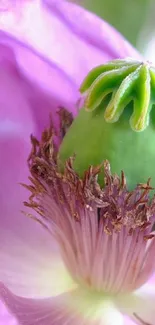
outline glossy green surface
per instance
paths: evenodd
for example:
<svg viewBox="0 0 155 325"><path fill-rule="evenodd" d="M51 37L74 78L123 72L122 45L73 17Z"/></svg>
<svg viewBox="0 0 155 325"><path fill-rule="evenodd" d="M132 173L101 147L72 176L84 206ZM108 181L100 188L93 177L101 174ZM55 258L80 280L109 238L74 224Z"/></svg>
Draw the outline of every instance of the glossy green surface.
<svg viewBox="0 0 155 325"><path fill-rule="evenodd" d="M91 70L82 83L80 90L84 97L84 108L79 111L79 114L72 124L61 145L59 155L59 163L62 169L67 159L75 154L74 168L81 177L90 165L95 166L99 165L107 158L111 165L112 173L120 174L122 170L125 172L129 189L134 188L137 183L146 183L151 176L153 186L155 186L155 105L155 73L154 67L147 62L139 62L131 59L125 60L114 60ZM99 177L100 184L104 185L104 177L103 172Z"/></svg>
<svg viewBox="0 0 155 325"><path fill-rule="evenodd" d="M111 165L112 172L120 175L122 169L125 172L127 179L129 189L133 189L137 183L146 183L146 182L150 176L152 179L151 185L155 186L155 129L151 121L149 125L143 132L136 132L131 129L129 122L130 117L132 113L132 104L128 105L125 111L122 115L117 123L107 123L104 118L104 114L103 103L95 110L88 113L85 109L81 109L80 113L73 123L65 137L60 148L59 157L62 167L67 158L76 154L74 165L75 169L81 177L85 170L91 165L95 166L103 162L103 160L108 159ZM99 183L103 186L103 175L100 175Z"/></svg>

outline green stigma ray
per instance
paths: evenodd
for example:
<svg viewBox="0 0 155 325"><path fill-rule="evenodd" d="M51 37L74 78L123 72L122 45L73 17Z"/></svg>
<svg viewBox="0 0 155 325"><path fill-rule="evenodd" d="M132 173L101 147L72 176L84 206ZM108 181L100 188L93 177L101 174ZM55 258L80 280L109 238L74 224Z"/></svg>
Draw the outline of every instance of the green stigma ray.
<svg viewBox="0 0 155 325"><path fill-rule="evenodd" d="M104 117L107 122L112 123L117 122L124 110L124 109L130 101L133 101L134 110L130 120L130 125L134 131L143 131L147 127L149 119L149 113L150 113L153 101L155 102L154 95L155 97L155 73L154 68L147 63L140 62L129 59L130 60L116 60L92 69L81 85L80 90L82 94L86 93L85 104L85 110L91 111L97 108L108 93L111 93L112 95L107 108L106 107Z"/></svg>

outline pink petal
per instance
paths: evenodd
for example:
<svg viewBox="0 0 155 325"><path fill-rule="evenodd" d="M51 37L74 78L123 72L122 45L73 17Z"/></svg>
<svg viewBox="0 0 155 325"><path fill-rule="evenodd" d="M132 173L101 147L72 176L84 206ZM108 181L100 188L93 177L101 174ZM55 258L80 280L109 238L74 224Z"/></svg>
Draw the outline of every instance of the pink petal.
<svg viewBox="0 0 155 325"><path fill-rule="evenodd" d="M72 80L73 84L78 87L82 80L91 68L108 60L119 57L130 56L141 59L141 56L126 42L122 36L106 23L94 15L75 5L64 1L45 1L48 5L46 6L39 1L26 2L21 7L20 14L10 11L2 15L0 24L1 30L6 32L8 36L7 42L13 46L19 63L25 73L36 82L51 89L54 87L53 83L49 84L46 80L45 75L43 63L37 71L38 61L31 70L35 61L31 62L30 55L34 52L42 61L46 61L50 65L51 63L55 65L68 76L68 79ZM28 56L27 64L24 64L27 54L23 55L22 49L19 51L10 41L9 36L15 37L18 42L22 42L31 52ZM60 96L63 91L62 87L58 87ZM40 70L40 75L35 73ZM71 96L70 91L66 95Z"/></svg>
<svg viewBox="0 0 155 325"><path fill-rule="evenodd" d="M55 113L59 106L64 106L75 114L77 110L76 103L79 98L79 94L77 90L81 82L84 77L92 67L105 61L116 57L133 56L140 58L140 56L113 28L103 21L79 7L65 1L52 1L50 6L41 5L41 1L32 0L34 1L23 1L18 3L18 8L13 10L8 10L0 14L0 43L7 45L13 51L14 55L25 94L29 101L35 117L37 120L39 133L48 124L49 111ZM100 42L96 43L96 35L100 35ZM57 124L56 114L53 115ZM118 43L121 46L116 50ZM26 76L26 80L23 76Z"/></svg>
<svg viewBox="0 0 155 325"><path fill-rule="evenodd" d="M0 278L5 284L9 288L15 293L22 296L27 297L44 297L53 296L63 292L73 286L73 283L70 278L68 272L67 272L61 259L58 252L52 248L49 252L49 244L43 242L43 236L40 235L40 244L38 241L38 247L36 247L36 242L32 247L31 242L31 237L29 242L25 242L18 236L14 236L12 231L5 230L2 234L0 240L0 245L1 249L0 254ZM46 240L49 240L48 236ZM51 243L53 244L52 238Z"/></svg>
<svg viewBox="0 0 155 325"><path fill-rule="evenodd" d="M19 7L19 2L21 3L25 1L32 1L30 0L1 0L0 5L0 11L6 11L12 9L12 10L16 8L16 10L18 5Z"/></svg>
<svg viewBox="0 0 155 325"><path fill-rule="evenodd" d="M74 4L70 5L67 1L57 0L41 0L44 2L50 7L52 12L55 12L56 15L61 18L64 22L72 31L72 32L82 40L87 42L88 44L93 46L103 51L106 60L110 60L113 58L125 57L130 56L138 59L142 59L142 56L131 46L129 42L125 40L121 34L106 22L98 18L95 14L88 12L81 7Z"/></svg>
<svg viewBox="0 0 155 325"><path fill-rule="evenodd" d="M123 315L120 314L110 302L103 299L103 304L97 295L91 296L90 292L86 298L86 294L80 295L79 294L78 290L73 292L61 295L54 298L44 299L35 300L22 298L14 295L2 284L0 286L0 295L2 299L5 303L7 307L17 319L20 323L20 325L63 325L65 324L70 325L74 324L75 325L113 325L115 322L115 325L134 325L131 323L123 321Z"/></svg>
<svg viewBox="0 0 155 325"><path fill-rule="evenodd" d="M27 199L29 194L27 190L18 183L28 183L28 170L26 161L30 151L30 142L29 137L31 133L35 133L36 127L29 99L25 94L25 87L22 86L24 82L18 74L11 51L7 48L3 46L0 56L1 71L0 78L0 101L1 105L0 116L0 178L1 182L0 191L0 205L1 209L0 218L1 225L0 230L0 279L4 281L10 288L18 293L28 295L50 295L54 292L58 292L67 278L61 277L62 281L59 281L59 285L55 289L55 280L50 287L49 278L57 275L58 270L56 268L58 259L59 269L64 267L59 262L60 261L56 246L51 237L42 227L31 219L26 216L20 211L24 209L23 202ZM41 96L35 101L35 95L33 98L35 105L40 98L41 103L46 101Z"/></svg>
<svg viewBox="0 0 155 325"><path fill-rule="evenodd" d="M3 45L1 45L1 49L5 48L5 52L4 56L8 55L6 52L16 55L12 61L18 70L18 75L20 79L21 86L23 89L25 96L29 102L30 106L34 113L34 116L37 120L42 129L46 126L49 120L49 115L52 111L55 118L55 113L59 106L63 106L74 112L76 112L75 104L79 96L77 89L73 83L64 72L49 61L44 58L39 56L39 54L13 39L9 36L5 35L4 33L0 33L0 37L1 41L3 36ZM38 75L38 70L40 72Z"/></svg>
<svg viewBox="0 0 155 325"><path fill-rule="evenodd" d="M136 325L137 323L137 322L130 320L132 319L126 316L124 316L124 321L123 325Z"/></svg>
<svg viewBox="0 0 155 325"><path fill-rule="evenodd" d="M155 274L154 274L147 283L140 288L135 294L135 297L138 298L136 303L136 309L135 311L138 316L144 321L149 324L154 325L155 323Z"/></svg>
<svg viewBox="0 0 155 325"><path fill-rule="evenodd" d="M0 324L3 325L17 325L17 321L13 316L9 314L4 304L0 301Z"/></svg>
<svg viewBox="0 0 155 325"><path fill-rule="evenodd" d="M23 201L27 200L28 192L17 183L23 182L27 184L28 174L27 163L26 161L31 149L30 142L30 135L31 133L40 135L40 131L46 126L49 120L49 114L52 110L56 110L58 103L58 99L48 96L36 86L22 77L16 65L15 58L12 51L8 46L0 45L0 64L1 68L0 83L0 102L1 106L0 115L0 148L1 152L0 163L0 171L1 185L0 189L1 223L1 227L9 227L18 234L26 236L32 237L33 241L39 241L39 233L43 233L42 229L39 231L37 240L34 235L34 230L37 230L42 227L35 224L34 221L30 220L21 214L19 210L23 210ZM63 103L59 100L59 104Z"/></svg>
<svg viewBox="0 0 155 325"><path fill-rule="evenodd" d="M59 34L60 24L61 30L65 28L59 20L56 21L55 17L49 15L48 11L42 8L40 8L39 1L34 1L30 2L26 2L22 7L22 11L19 17L18 12L10 11L1 15L0 24L0 41L7 44L13 48L18 63L21 69L26 76L38 85L41 86L44 91L49 91L51 96L54 94L56 98L58 97L60 101L64 100L71 103L76 101L78 92L77 91L77 87L74 83L73 80L74 72L72 76L65 70L63 66L57 66L58 61L54 59L59 53L60 61L63 61L67 49L67 57L69 54L69 50L63 42L64 36L61 39L62 49L57 49L57 41L55 44L55 35ZM72 63L68 61L68 70L71 64ZM33 19L33 28L31 23Z"/></svg>
<svg viewBox="0 0 155 325"><path fill-rule="evenodd" d="M14 67L10 62L4 60L3 65L1 65L0 84L0 101L1 105L0 116L0 150L1 154L0 159L1 187L0 187L1 227L10 224L13 229L14 223L13 217L17 214L19 215L17 227L20 227L20 222L21 216L19 212L21 208L21 204L26 192L18 183L24 181L28 174L26 163L27 156L30 150L30 144L29 137L30 133L35 132L35 125L28 101L25 98L20 80Z"/></svg>
<svg viewBox="0 0 155 325"><path fill-rule="evenodd" d="M0 287L0 292L1 298L5 303L12 313L17 319L20 323L20 325L36 325L34 324L40 325L44 324L45 325L51 325L52 323L52 317L53 312L51 308L52 306L52 299L44 299L36 300L23 298L13 295L2 283Z"/></svg>
<svg viewBox="0 0 155 325"><path fill-rule="evenodd" d="M135 292L132 294L124 296L117 301L119 301L118 306L121 311L129 316L132 320L136 321L141 324L155 325L155 307L154 309L155 303L155 275L153 275L153 276L148 282Z"/></svg>

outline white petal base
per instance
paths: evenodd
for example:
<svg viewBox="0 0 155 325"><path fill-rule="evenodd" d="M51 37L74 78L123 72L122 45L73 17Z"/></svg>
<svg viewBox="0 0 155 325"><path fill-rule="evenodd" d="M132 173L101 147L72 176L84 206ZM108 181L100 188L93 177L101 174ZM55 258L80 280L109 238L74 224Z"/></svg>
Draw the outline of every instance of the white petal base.
<svg viewBox="0 0 155 325"><path fill-rule="evenodd" d="M67 293L53 298L45 299L28 299L19 297L14 295L2 284L0 286L0 296L5 303L7 307L11 312L17 319L21 325L89 325L118 325L131 324L124 322L123 316L116 308L113 302L107 297L104 298L100 296L93 293L91 294L82 290L77 290L73 292Z"/></svg>
<svg viewBox="0 0 155 325"><path fill-rule="evenodd" d="M143 325L155 325L155 276L153 276L149 281L134 293L129 295L120 297L117 301L118 301L118 308L124 313L133 319L137 324Z"/></svg>

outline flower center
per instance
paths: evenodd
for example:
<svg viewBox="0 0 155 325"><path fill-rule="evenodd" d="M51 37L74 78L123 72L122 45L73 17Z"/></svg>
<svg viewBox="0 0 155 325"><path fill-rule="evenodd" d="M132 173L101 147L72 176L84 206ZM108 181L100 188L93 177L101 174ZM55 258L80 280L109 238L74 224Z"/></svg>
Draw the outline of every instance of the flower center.
<svg viewBox="0 0 155 325"><path fill-rule="evenodd" d="M34 209L37 213L35 219L45 227L57 240L59 244L63 259L70 273L75 281L90 289L99 292L114 294L131 292L144 284L153 272L155 267L154 253L155 245L155 239L152 230L155 214L155 200L149 201L150 180L145 184L137 185L134 191L130 192L127 189L125 177L123 171L120 178L116 175L112 176L110 170L110 164L106 160L103 166L95 167L91 167L86 171L83 179L80 179L73 168L73 160L71 157L66 163L63 173L60 172L57 163L57 151L53 142L53 132L52 127L43 133L42 138L40 142L32 136L32 152L29 158L29 164L31 175L30 180L32 185L26 187L30 190L31 194L29 202L24 204ZM104 166L105 185L102 189L97 182L97 176Z"/></svg>

